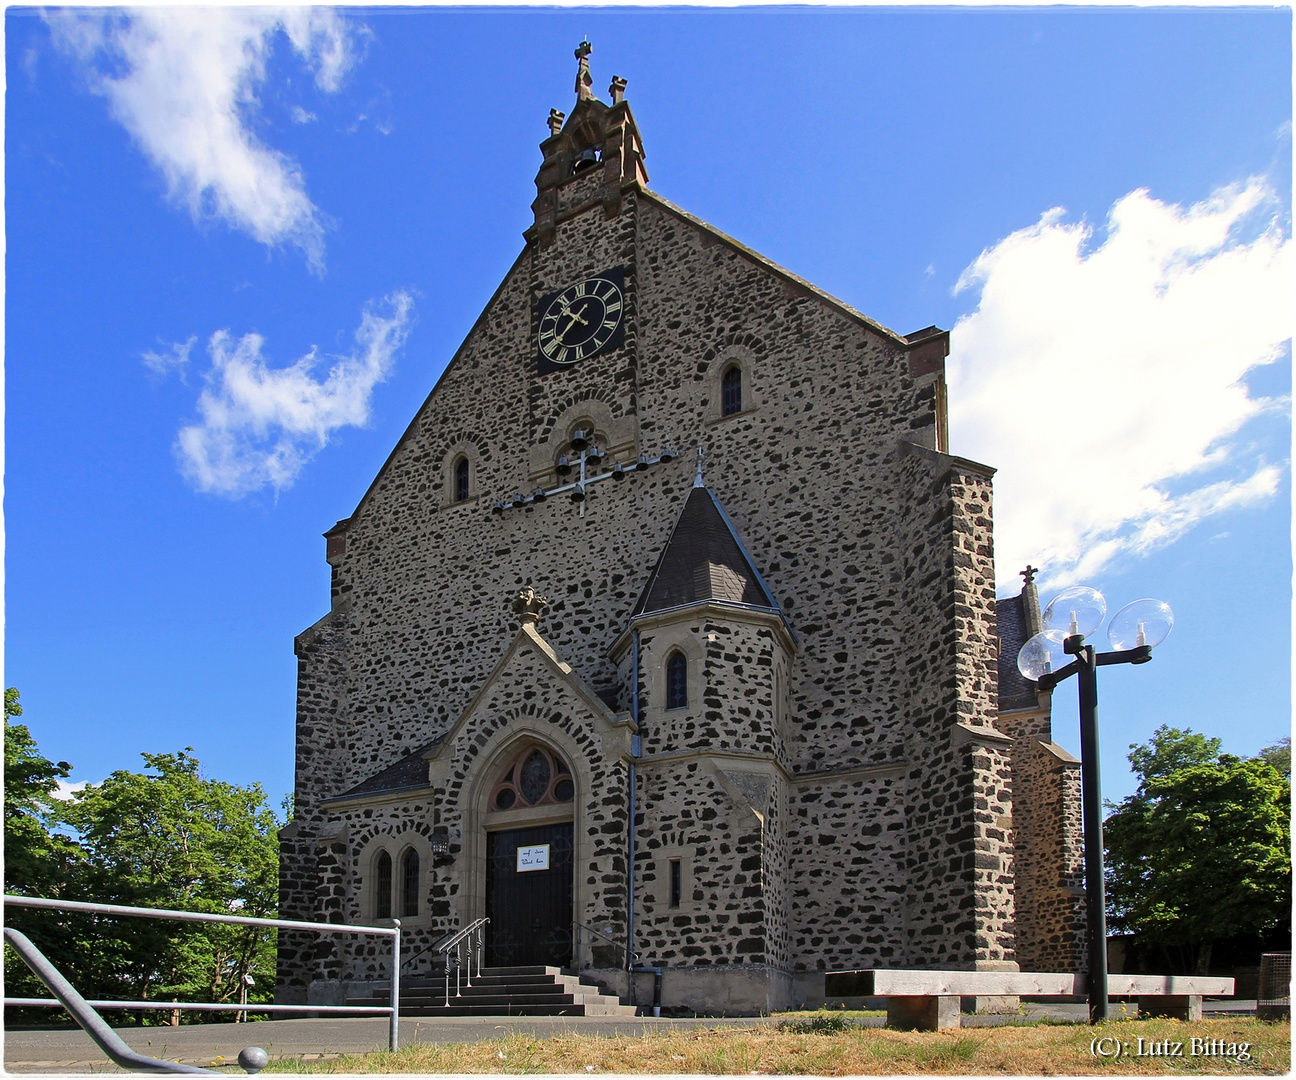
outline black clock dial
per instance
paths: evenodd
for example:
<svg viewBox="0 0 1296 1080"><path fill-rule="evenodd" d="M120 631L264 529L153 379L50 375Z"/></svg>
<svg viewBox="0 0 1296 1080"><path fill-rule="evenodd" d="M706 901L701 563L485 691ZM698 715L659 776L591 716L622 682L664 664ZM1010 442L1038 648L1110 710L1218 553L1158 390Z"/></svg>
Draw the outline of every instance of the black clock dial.
<svg viewBox="0 0 1296 1080"><path fill-rule="evenodd" d="M619 272L610 272L575 283L543 301L538 323L537 340L540 362L545 370L568 366L619 343L624 319L624 299Z"/></svg>

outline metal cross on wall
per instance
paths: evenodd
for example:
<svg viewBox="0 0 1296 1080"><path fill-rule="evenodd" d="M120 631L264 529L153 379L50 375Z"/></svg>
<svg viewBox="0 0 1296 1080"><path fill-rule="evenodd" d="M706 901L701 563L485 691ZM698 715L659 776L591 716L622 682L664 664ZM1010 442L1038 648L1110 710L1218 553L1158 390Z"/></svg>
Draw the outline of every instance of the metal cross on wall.
<svg viewBox="0 0 1296 1080"><path fill-rule="evenodd" d="M579 516L584 517L588 486L607 480L623 481L631 473L643 471L658 463L667 463L678 456L668 445L656 457L650 458L642 452L636 461L628 465L616 461L608 471L596 471L606 462L608 455L598 444L593 433L578 429L572 435L570 448L579 455L574 461L565 454L560 456L556 465L556 474L561 478L576 473L576 480L548 489L537 486L531 494L515 493L508 502L496 498L491 513L501 514L506 510L542 502L551 497L565 494L580 507Z"/></svg>

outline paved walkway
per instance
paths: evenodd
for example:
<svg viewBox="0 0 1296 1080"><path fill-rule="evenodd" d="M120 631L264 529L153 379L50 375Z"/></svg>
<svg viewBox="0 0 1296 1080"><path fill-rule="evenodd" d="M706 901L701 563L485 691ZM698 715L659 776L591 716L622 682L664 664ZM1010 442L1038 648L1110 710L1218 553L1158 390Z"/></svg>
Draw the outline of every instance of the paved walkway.
<svg viewBox="0 0 1296 1080"><path fill-rule="evenodd" d="M292 1019L242 1024L215 1024L117 1029L126 1043L139 1053L205 1067L226 1067L232 1074L243 1075L235 1064L240 1050L257 1044L275 1057L317 1058L386 1049L388 1036L387 1018ZM776 1025L782 1018L675 1018L555 1017L481 1018L446 1017L401 1020L401 1042L469 1042L522 1033L541 1038L570 1033L593 1035L640 1035L656 1031L705 1027L746 1027ZM120 1073L81 1029L6 1030L4 1040L4 1071L33 1074ZM1023 1014L963 1016L965 1026L995 1026L1047 1018L1083 1023L1087 1014L1085 1004L1027 1004ZM1254 1013L1255 1001L1206 1002L1206 1014L1227 1015ZM865 1026L883 1026L879 1016L854 1021Z"/></svg>

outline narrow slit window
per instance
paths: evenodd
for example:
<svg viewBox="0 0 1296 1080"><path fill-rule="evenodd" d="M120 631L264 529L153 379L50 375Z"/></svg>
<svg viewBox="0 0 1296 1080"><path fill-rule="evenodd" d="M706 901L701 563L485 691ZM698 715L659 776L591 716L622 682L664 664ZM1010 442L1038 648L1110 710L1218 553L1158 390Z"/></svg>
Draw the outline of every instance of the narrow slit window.
<svg viewBox="0 0 1296 1080"><path fill-rule="evenodd" d="M469 499L470 485L470 464L467 458L460 458L456 464L454 477L455 501L461 502Z"/></svg>
<svg viewBox="0 0 1296 1080"><path fill-rule="evenodd" d="M682 895L682 864L679 858L669 859L669 884L670 894L669 907L674 908L681 907Z"/></svg>
<svg viewBox="0 0 1296 1080"><path fill-rule="evenodd" d="M722 378L722 415L727 416L742 412L742 372L740 366L734 365L725 371Z"/></svg>
<svg viewBox="0 0 1296 1080"><path fill-rule="evenodd" d="M417 916L419 908L419 899L420 865L418 853L411 849L405 855L402 861L402 916L407 917Z"/></svg>
<svg viewBox="0 0 1296 1080"><path fill-rule="evenodd" d="M375 916L379 919L388 919L392 917L392 886L393 882L392 867L392 861L388 852L382 851L377 858L375 868Z"/></svg>
<svg viewBox="0 0 1296 1080"><path fill-rule="evenodd" d="M670 709L686 707L688 703L687 680L688 682L687 658L681 652L675 652L670 657L667 664L666 708Z"/></svg>

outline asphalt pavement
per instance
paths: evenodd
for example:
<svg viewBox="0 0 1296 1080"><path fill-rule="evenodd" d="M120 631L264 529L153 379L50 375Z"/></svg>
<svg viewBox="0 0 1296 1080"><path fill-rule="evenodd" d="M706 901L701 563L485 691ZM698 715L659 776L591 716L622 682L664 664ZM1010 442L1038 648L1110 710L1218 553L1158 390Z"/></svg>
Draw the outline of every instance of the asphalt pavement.
<svg viewBox="0 0 1296 1080"><path fill-rule="evenodd" d="M274 1058L293 1057L308 1060L387 1049L389 1021L382 1017L273 1020L253 1023L194 1024L177 1027L124 1027L116 1029L126 1043L138 1053L243 1075L236 1063L239 1052L247 1046L260 1046ZM539 1038L572 1033L607 1036L708 1027L751 1027L775 1025L786 1017L707 1018L593 1017L451 1017L403 1019L400 1028L400 1042L466 1043L520 1033ZM51 1075L120 1072L81 1029L18 1029L4 1032L4 1067L6 1072ZM994 1026L1046 1018L1083 1023L1086 1015L1085 1004L1025 1004L1022 1014L963 1016L964 1026ZM1206 1015L1254 1014L1255 1001L1206 1002ZM883 1017L856 1019L863 1026L883 1026Z"/></svg>

